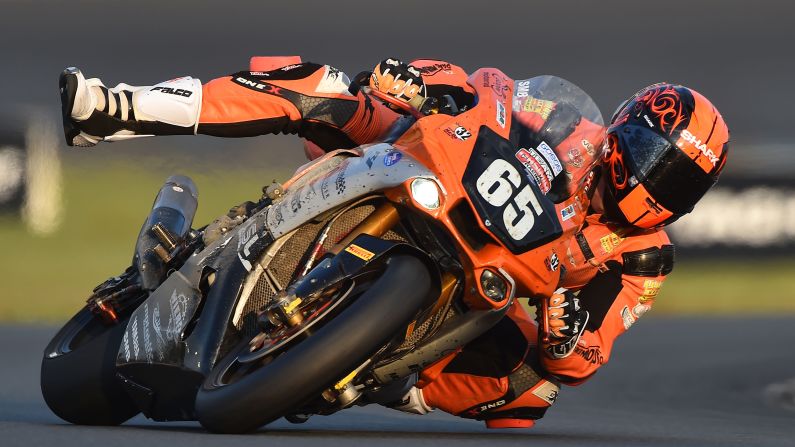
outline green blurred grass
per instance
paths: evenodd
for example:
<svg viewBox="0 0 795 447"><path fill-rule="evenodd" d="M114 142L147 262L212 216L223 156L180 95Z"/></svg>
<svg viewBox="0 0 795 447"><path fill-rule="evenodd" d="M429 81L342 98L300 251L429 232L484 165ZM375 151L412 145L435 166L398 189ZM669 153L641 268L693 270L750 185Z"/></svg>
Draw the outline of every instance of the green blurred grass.
<svg viewBox="0 0 795 447"><path fill-rule="evenodd" d="M50 237L31 236L17 219L7 216L0 219L0 320L60 322L77 310L94 286L106 278L122 271L130 262L137 234L157 191L168 175L176 172L152 170L142 166L110 162L100 165L68 165L64 171L64 192L66 214L61 229ZM663 287L652 314L770 314L795 312L795 289L792 285L795 260L711 261L684 261L680 259L673 273ZM194 226L199 226L226 212L231 205L259 197L261 186L286 177L286 172L265 172L248 169L233 171L210 171L206 168L192 168L178 172L191 176L199 187L199 206Z"/></svg>
<svg viewBox="0 0 795 447"><path fill-rule="evenodd" d="M219 171L211 167L185 169L175 172L147 168L145 163L136 164L112 162L107 163L65 167L63 191L65 203L65 216L60 230L51 236L40 237L29 234L22 223L13 216L0 217L0 321L61 321L79 308L95 286L103 280L124 270L130 264L137 235L157 192L169 175L176 173L188 175L196 182L199 192L199 205L193 226L199 226L226 212L232 206L247 200L257 200L261 194L261 187L275 179L285 179L286 172L264 172L251 170Z"/></svg>

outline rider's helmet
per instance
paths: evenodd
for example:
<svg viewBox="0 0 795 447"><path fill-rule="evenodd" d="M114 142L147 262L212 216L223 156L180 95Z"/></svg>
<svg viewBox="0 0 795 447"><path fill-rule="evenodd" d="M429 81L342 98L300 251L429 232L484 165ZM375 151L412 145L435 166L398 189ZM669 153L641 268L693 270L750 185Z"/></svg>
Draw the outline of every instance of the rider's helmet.
<svg viewBox="0 0 795 447"><path fill-rule="evenodd" d="M608 149L604 158L606 171L604 201L605 215L609 220L642 228L660 227L671 223L692 210L696 204L716 181L725 164L728 151L729 130L721 115L708 99L692 89L679 85L662 83L649 86L637 93L618 108L608 128L606 142Z"/></svg>

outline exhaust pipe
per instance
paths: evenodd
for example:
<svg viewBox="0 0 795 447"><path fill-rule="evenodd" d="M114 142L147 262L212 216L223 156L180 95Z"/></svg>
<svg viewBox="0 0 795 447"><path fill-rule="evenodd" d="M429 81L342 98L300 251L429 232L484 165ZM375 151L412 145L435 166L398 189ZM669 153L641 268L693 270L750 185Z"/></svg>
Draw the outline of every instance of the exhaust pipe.
<svg viewBox="0 0 795 447"><path fill-rule="evenodd" d="M143 288L147 290L155 290L166 277L167 271L168 253L183 241L191 229L192 222L198 205L198 194L197 187L191 179L185 176L174 175L169 177L161 188L156 197L150 213L142 227L137 240L133 262L140 274Z"/></svg>

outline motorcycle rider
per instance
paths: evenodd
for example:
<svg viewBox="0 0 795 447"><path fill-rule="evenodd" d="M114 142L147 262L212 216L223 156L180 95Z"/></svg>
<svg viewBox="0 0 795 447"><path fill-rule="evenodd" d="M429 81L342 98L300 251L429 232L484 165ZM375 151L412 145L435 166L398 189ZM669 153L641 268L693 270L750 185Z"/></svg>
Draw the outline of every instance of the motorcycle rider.
<svg viewBox="0 0 795 447"><path fill-rule="evenodd" d="M488 427L531 427L556 399L560 384L577 385L590 378L609 358L614 340L650 309L663 281L673 268L673 246L662 228L689 212L717 179L727 158L729 133L723 118L707 99L692 89L672 84L654 84L635 94L616 111L607 130L606 152L584 227L567 244L561 258L566 270L559 292L538 304L537 322L519 305L512 306L507 317L481 337L423 371L418 382L394 408L422 414L435 407L452 414L486 421ZM279 58L256 61L249 70L203 84L187 76L148 87L132 87L123 83L109 90L97 79L86 80L77 69L66 69L60 81L66 139L69 145L84 146L147 135L200 134L235 137L283 132L296 133L312 142L307 152L314 157L329 149L351 147L378 139L401 115L434 106L433 99L449 95L460 109L470 106L475 97L463 69L443 61L423 60L407 65L395 59L385 59L373 71L356 77L354 83L332 67ZM535 115L544 115L544 107L523 107L517 123L532 122ZM557 154L566 165L576 165L577 154Z"/></svg>

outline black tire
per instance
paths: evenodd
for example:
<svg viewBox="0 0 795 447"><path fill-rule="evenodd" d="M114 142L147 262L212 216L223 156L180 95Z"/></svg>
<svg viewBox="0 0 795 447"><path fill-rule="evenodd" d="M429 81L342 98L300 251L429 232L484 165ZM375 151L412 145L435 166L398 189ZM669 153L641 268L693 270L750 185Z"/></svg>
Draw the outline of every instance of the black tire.
<svg viewBox="0 0 795 447"><path fill-rule="evenodd" d="M426 301L432 286L431 275L423 262L413 256L397 255L388 260L386 268L382 275L350 305L308 338L277 357L273 361L235 382L225 385L217 385L218 377L230 362L229 356L238 356L235 351L217 364L197 394L196 409L200 423L210 431L224 433L240 433L249 432L288 414L298 406L320 394L370 357L409 323Z"/></svg>
<svg viewBox="0 0 795 447"><path fill-rule="evenodd" d="M84 307L57 333L45 350L41 370L41 390L46 403L57 416L70 423L82 425L119 425L139 413L139 410L122 387L116 376L116 358L127 323L127 319L113 326L107 326L94 317L89 309Z"/></svg>

